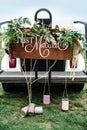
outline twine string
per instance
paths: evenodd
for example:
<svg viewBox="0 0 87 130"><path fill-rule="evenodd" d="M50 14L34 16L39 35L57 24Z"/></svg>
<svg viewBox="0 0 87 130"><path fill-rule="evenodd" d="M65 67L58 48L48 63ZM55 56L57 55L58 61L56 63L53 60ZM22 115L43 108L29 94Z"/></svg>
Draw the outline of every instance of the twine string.
<svg viewBox="0 0 87 130"><path fill-rule="evenodd" d="M65 85L62 98L64 98L66 95L66 98L68 98L67 85L67 75L66 73L65 81Z"/></svg>
<svg viewBox="0 0 87 130"><path fill-rule="evenodd" d="M30 59L30 78L28 79L26 71L26 69L25 58L22 65L23 67L24 65L24 71L22 67L21 66L22 70L22 71L24 75L27 85L28 93L29 103L31 103L32 93L32 74L36 64L37 60L36 59L32 68L32 59Z"/></svg>

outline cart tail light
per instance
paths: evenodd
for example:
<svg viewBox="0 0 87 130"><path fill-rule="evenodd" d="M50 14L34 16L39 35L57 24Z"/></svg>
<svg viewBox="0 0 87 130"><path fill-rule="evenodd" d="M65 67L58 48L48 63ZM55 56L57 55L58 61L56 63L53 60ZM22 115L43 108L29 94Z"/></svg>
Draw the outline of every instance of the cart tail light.
<svg viewBox="0 0 87 130"><path fill-rule="evenodd" d="M9 62L10 69L11 68L15 68L16 66L16 58L11 58Z"/></svg>

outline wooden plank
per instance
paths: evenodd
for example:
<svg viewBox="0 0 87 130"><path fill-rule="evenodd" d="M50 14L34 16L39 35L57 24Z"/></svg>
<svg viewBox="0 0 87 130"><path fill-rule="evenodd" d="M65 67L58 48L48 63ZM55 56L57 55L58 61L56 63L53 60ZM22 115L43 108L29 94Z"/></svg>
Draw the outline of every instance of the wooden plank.
<svg viewBox="0 0 87 130"><path fill-rule="evenodd" d="M59 47L61 47L61 45L59 46L58 42L57 45L53 45L47 44L43 41L45 40L42 40L41 43L39 39L36 43L35 40L34 41L33 39L31 44L29 40L28 43L23 46L22 46L21 42L20 45L18 42L18 44L16 43L11 46L10 52L10 56L13 58L22 58L37 59L42 59L57 60L67 60L72 59L72 48L64 46L64 44L60 51Z"/></svg>

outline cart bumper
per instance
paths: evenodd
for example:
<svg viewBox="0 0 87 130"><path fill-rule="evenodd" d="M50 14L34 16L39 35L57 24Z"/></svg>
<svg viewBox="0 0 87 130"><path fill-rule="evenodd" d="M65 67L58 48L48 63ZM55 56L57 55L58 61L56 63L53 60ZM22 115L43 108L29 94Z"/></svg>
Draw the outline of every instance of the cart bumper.
<svg viewBox="0 0 87 130"><path fill-rule="evenodd" d="M47 83L49 79L49 75L48 72L38 72L37 74L37 78L35 78L35 72L30 73L32 72L3 72L1 73L0 74L0 82L5 83L25 83L27 79L28 80L29 80L31 79L34 84L36 81L37 81L41 83L44 83L46 81ZM64 83L66 79L67 81L67 83L82 83L87 82L87 75L83 72L76 72L74 78L74 80L72 80L72 76L73 77L71 73L72 72L56 72L52 71L51 74L50 79L52 83Z"/></svg>

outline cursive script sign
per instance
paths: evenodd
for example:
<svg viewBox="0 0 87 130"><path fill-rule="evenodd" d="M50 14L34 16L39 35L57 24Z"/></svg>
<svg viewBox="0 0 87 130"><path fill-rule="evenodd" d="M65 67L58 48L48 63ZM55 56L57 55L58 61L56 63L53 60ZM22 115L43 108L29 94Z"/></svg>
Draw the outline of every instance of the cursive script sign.
<svg viewBox="0 0 87 130"><path fill-rule="evenodd" d="M49 44L42 38L44 37L37 38L36 36L35 39L26 40L26 42L22 48L22 44L14 44L11 49L10 52L12 57L26 58L41 59L55 59L59 60L70 59L72 58L72 50L69 46L69 44L66 44L66 45L61 42L57 42L56 45Z"/></svg>

